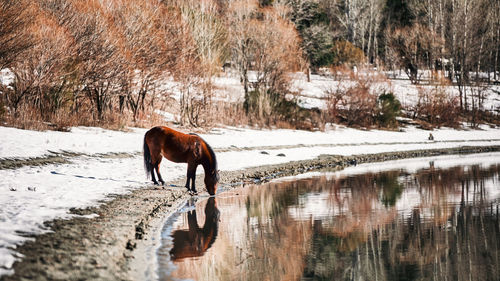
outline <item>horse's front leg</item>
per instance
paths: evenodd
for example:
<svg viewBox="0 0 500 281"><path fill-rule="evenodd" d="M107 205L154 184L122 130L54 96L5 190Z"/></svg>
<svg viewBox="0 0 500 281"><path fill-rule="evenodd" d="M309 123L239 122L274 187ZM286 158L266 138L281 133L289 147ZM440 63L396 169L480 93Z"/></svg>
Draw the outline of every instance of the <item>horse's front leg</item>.
<svg viewBox="0 0 500 281"><path fill-rule="evenodd" d="M197 193L196 191L195 184L196 172L197 166L198 165L189 163L188 166L187 173L187 177L186 186L187 190L195 194ZM191 180L191 188L189 184Z"/></svg>

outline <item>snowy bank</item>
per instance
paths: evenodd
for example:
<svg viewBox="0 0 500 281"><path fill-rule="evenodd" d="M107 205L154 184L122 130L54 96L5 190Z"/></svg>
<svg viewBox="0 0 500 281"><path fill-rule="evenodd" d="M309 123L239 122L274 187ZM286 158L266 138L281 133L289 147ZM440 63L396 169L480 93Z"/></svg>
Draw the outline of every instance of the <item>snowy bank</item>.
<svg viewBox="0 0 500 281"><path fill-rule="evenodd" d="M69 208L83 208L96 205L107 199L109 194L123 194L148 184L143 168L141 152L145 129L132 129L128 132L119 132L106 130L99 128L72 128L71 132L39 132L0 127L1 142L0 149L0 159L39 157L52 153L71 152L81 155L70 158L71 163L39 166L27 166L16 169L0 170L0 206L0 275L12 272L11 267L18 256L15 251L16 246L27 240L25 234L39 234L49 231L42 223L57 218L70 218ZM500 145L500 129L485 127L481 130L465 131L442 129L431 131L436 141L427 141L429 132L410 127L404 132L396 132L375 130L369 131L341 128L324 132L312 132L292 130L256 130L245 128L226 127L214 129L207 134L200 135L216 150L220 169L228 171L263 165L285 163L291 161L312 159L322 154L353 155L421 149L446 148L465 146L483 146ZM186 172L186 164L179 164L163 161L161 167L165 181L170 181L184 177ZM128 157L102 156L110 153L126 153ZM203 169L199 168L197 173L203 173Z"/></svg>

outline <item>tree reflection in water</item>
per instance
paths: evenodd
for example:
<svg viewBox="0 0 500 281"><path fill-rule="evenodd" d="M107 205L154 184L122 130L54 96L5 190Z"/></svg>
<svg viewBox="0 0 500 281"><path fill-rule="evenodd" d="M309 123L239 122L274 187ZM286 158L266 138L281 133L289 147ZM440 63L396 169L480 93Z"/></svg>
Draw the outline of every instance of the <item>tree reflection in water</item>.
<svg viewBox="0 0 500 281"><path fill-rule="evenodd" d="M218 239L204 256L196 259L186 259L176 262L177 269L171 276L178 278L191 278L197 280L497 280L500 275L500 235L498 209L500 204L500 164L487 166L462 166L436 170L432 164L427 168L411 174L403 170L355 175L329 174L324 176L243 188L220 195L217 199L222 214Z"/></svg>

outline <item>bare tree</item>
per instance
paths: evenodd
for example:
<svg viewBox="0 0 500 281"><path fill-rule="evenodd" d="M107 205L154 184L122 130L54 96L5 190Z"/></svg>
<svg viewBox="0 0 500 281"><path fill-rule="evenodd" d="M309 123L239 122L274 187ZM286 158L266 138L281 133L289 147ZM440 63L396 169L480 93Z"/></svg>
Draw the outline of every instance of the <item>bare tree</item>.
<svg viewBox="0 0 500 281"><path fill-rule="evenodd" d="M10 64L16 61L18 55L24 50L28 48L32 45L32 40L26 32L26 29L29 24L28 20L31 16L29 6L26 1L20 1L0 0L0 70L10 66Z"/></svg>
<svg viewBox="0 0 500 281"><path fill-rule="evenodd" d="M125 72L126 61L123 52L120 52L123 47L123 42L118 31L113 25L110 9L112 9L112 5L105 5L99 1L87 1L83 2L75 0L72 4L72 12L71 17L64 23L65 27L69 29L76 42L77 56L79 63L79 74L78 76L80 87L77 93L81 93L85 95L92 105L94 116L94 120L101 121L105 120L105 115L112 107L112 100L120 90L120 80L123 76Z"/></svg>
<svg viewBox="0 0 500 281"><path fill-rule="evenodd" d="M227 30L226 26L217 13L218 11L218 6L216 2L212 1L205 1L201 2L197 1L187 1L181 7L181 11L183 19L188 25L190 29L190 33L197 47L197 51L201 61L209 71L210 74L218 72L228 56L227 43Z"/></svg>
<svg viewBox="0 0 500 281"><path fill-rule="evenodd" d="M262 118L270 114L270 110L288 93L289 72L300 69L302 61L298 35L293 24L289 21L282 18L272 10L265 10L263 13L263 20L254 20L251 24L254 29L255 48L253 51L253 56L255 64L256 80L253 84L254 93L256 96L258 117Z"/></svg>
<svg viewBox="0 0 500 281"><path fill-rule="evenodd" d="M460 94L460 107L464 110L468 110L467 86L471 83L471 71L474 71L474 66L480 64L481 56L483 52L484 37L490 27L487 21L482 18L489 13L489 4L488 0L479 0L475 1L467 0L451 0L451 7L450 22L453 27L450 36L450 48L453 65L452 67L456 81Z"/></svg>
<svg viewBox="0 0 500 281"><path fill-rule="evenodd" d="M245 100L249 99L248 98L250 84L249 83L249 72L251 64L251 53L253 41L252 34L252 26L250 25L253 15L258 7L258 4L256 0L244 0L240 1L234 1L230 4L229 9L228 21L230 32L231 56L237 67L244 90L245 94Z"/></svg>
<svg viewBox="0 0 500 281"><path fill-rule="evenodd" d="M342 38L352 43L356 46L363 50L366 55L368 62L377 63L378 51L379 44L378 40L383 14L382 14L386 1L380 0L371 0L367 1L355 0L337 0L333 1L327 0L320 0L321 4L333 22L332 28L338 29L337 33L340 33Z"/></svg>
<svg viewBox="0 0 500 281"><path fill-rule="evenodd" d="M384 7L385 1L381 0L369 0L368 3L369 16L368 31L368 41L365 49L367 57L371 63L378 64L378 54L377 52L379 44L378 43L378 36L382 19L382 12Z"/></svg>
<svg viewBox="0 0 500 281"><path fill-rule="evenodd" d="M245 92L245 107L248 112L255 112L260 119L264 119L268 117L274 105L287 91L288 78L287 72L301 68L302 56L299 46L299 38L294 26L288 19L281 17L286 14L279 10L277 11L270 7L263 9L258 9L256 1L239 1L230 6L231 15L230 22L231 45L233 58L237 65ZM248 74L251 69L255 70L255 80L250 83Z"/></svg>
<svg viewBox="0 0 500 281"><path fill-rule="evenodd" d="M51 116L69 100L68 90L72 83L71 75L74 74L73 61L75 54L75 48L71 37L66 30L59 25L49 14L43 12L36 4L32 4L31 8L34 12L31 16L32 26L24 31L32 40L32 45L19 54L19 60L10 64L10 68L15 76L14 83L12 90L6 91L7 103L14 111L15 117L18 116L18 110L20 105L24 102L31 108L36 110L44 120L50 121Z"/></svg>
<svg viewBox="0 0 500 281"><path fill-rule="evenodd" d="M179 75L182 93L181 100L182 115L181 124L187 119L192 126L199 126L208 122L207 116L212 104L213 77L221 68L228 56L228 49L227 28L223 20L219 15L220 5L215 1L185 1L180 6L180 11L188 36L192 41L188 44L193 44L194 48L193 53L194 57L188 58L188 61L197 61L188 67L182 65L183 73L188 75ZM189 69L190 74L184 71Z"/></svg>
<svg viewBox="0 0 500 281"><path fill-rule="evenodd" d="M165 73L169 72L172 68L175 57L175 44L178 40L173 32L175 25L176 15L170 12L161 4L156 2L148 1L137 3L132 3L128 1L122 1L112 12L116 23L116 27L121 35L123 40L122 50L125 54L127 65L122 81L122 90L119 96L119 108L122 113L126 105L132 112L133 120L136 122L139 112L145 110L145 104L148 93L153 92L158 88Z"/></svg>
<svg viewBox="0 0 500 281"><path fill-rule="evenodd" d="M418 74L418 70L426 64L428 54L433 52L440 47L436 44L435 35L432 31L419 24L416 24L411 27L398 28L388 33L388 46L397 54L397 58L401 67L404 69L412 83L417 84L419 79Z"/></svg>
<svg viewBox="0 0 500 281"><path fill-rule="evenodd" d="M499 63L500 47L500 0L496 0L492 6L492 11L490 19L490 23L497 28L492 28L492 36L493 40L492 45L493 43L492 50L492 59L494 76L494 80L498 79L497 74L498 76L500 61Z"/></svg>

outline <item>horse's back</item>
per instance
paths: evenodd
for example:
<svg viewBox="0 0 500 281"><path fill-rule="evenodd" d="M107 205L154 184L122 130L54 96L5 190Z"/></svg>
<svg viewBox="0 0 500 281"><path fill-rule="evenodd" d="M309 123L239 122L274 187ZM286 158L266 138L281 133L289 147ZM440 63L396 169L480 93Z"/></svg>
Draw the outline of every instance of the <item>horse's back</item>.
<svg viewBox="0 0 500 281"><path fill-rule="evenodd" d="M183 133L170 128L165 126L156 126L147 131L145 135L147 139L148 138L160 138L168 136L183 135L187 135Z"/></svg>
<svg viewBox="0 0 500 281"><path fill-rule="evenodd" d="M150 147L151 151L156 151L162 154L166 158L171 161L179 163L183 162L187 162L190 160L193 143L193 139L195 136L183 133L175 130L168 127L162 126L158 126L152 128L146 132L145 136L145 140Z"/></svg>

